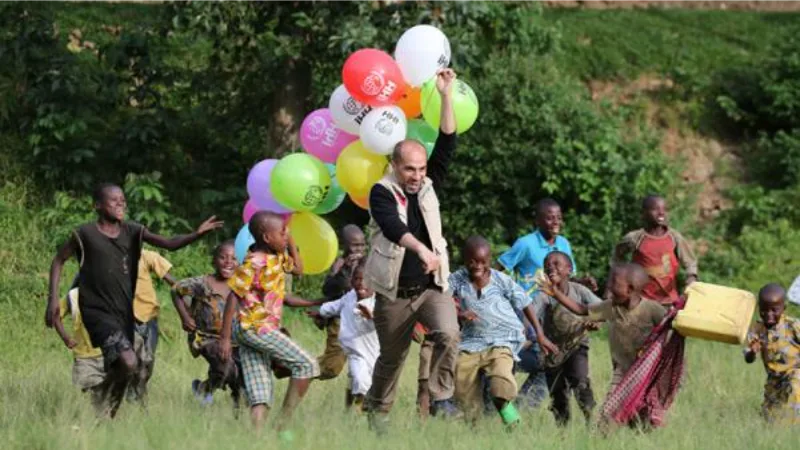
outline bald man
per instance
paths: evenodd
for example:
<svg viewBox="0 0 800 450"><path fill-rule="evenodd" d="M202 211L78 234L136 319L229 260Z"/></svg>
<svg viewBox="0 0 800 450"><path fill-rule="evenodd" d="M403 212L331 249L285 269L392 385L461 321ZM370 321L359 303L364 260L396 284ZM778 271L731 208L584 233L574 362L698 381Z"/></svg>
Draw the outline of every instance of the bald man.
<svg viewBox="0 0 800 450"><path fill-rule="evenodd" d="M447 247L442 231L438 197L456 142L456 126L451 93L456 76L450 68L437 73L436 84L441 100L440 131L430 161L422 144L414 140L406 140L399 143L392 154L391 171L372 188L369 199L372 229L365 278L377 296L374 319L381 349L374 371L372 386L365 405L374 429L381 432L388 426L388 414L393 404L400 372L408 352L415 323L420 321L430 332L428 336L434 343L429 384L433 414L454 415L458 413L452 400L459 331L455 307L449 295L447 281L449 274Z"/></svg>

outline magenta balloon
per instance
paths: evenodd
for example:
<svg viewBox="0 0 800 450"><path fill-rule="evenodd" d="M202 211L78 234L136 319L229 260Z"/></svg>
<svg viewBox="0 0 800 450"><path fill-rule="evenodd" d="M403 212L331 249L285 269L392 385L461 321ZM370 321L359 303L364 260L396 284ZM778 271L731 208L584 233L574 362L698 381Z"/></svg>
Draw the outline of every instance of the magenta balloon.
<svg viewBox="0 0 800 450"><path fill-rule="evenodd" d="M247 224L250 220L253 215L258 211L258 207L254 203L252 200L248 199L244 206L242 215L243 223Z"/></svg>
<svg viewBox="0 0 800 450"><path fill-rule="evenodd" d="M338 156L345 147L352 142L358 139L358 136L347 133L339 128L333 120L330 110L327 108L322 108L314 111L306 116L300 128L300 139L302 147L310 154L316 157L326 163L335 163Z"/></svg>
<svg viewBox="0 0 800 450"><path fill-rule="evenodd" d="M250 170L247 180L247 191L251 201L258 210L267 210L282 214L291 213L291 211L278 203L273 197L270 188L270 181L271 173L278 160L274 159L268 159L259 162Z"/></svg>

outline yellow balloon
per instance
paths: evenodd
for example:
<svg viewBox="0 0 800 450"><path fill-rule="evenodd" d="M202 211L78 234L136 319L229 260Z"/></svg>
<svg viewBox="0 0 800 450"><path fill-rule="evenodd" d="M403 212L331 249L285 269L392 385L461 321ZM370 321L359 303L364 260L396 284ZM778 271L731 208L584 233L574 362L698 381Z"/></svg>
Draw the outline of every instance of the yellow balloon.
<svg viewBox="0 0 800 450"><path fill-rule="evenodd" d="M361 199L367 197L373 185L383 177L388 163L386 156L376 154L367 150L363 145L360 139L346 146L337 159L336 166L336 176L342 188L353 197Z"/></svg>
<svg viewBox="0 0 800 450"><path fill-rule="evenodd" d="M304 274L319 274L328 270L336 259L338 252L338 240L335 231L325 220L310 212L297 212L292 215L289 224L290 233L298 249L302 262Z"/></svg>

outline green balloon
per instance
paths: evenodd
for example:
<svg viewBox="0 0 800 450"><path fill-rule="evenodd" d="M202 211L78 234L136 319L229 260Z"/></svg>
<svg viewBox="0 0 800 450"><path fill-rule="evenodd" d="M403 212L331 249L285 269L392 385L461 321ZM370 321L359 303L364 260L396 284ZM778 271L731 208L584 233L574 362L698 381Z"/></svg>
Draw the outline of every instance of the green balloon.
<svg viewBox="0 0 800 450"><path fill-rule="evenodd" d="M330 176L331 182L330 188L322 201L312 212L318 215L322 215L327 214L337 209L345 199L346 193L341 187L335 176L336 172L336 168L335 164L325 164Z"/></svg>
<svg viewBox="0 0 800 450"><path fill-rule="evenodd" d="M273 196L282 206L297 211L310 211L314 209L322 202L331 186L331 178L328 170L320 160L306 153L293 153L282 158L275 166L271 174L270 187Z"/></svg>
<svg viewBox="0 0 800 450"><path fill-rule="evenodd" d="M434 129L423 120L419 119L414 119L407 122L407 139L413 139L419 141L426 149L428 157L429 159L431 155L438 135L438 130Z"/></svg>
<svg viewBox="0 0 800 450"><path fill-rule="evenodd" d="M452 87L452 97L453 105L457 126L457 133L461 134L470 129L477 119L479 108L478 100L472 88L460 79L457 79ZM435 78L422 85L421 98L422 113L425 120L431 127L438 130L440 125L441 103L441 97L435 85Z"/></svg>

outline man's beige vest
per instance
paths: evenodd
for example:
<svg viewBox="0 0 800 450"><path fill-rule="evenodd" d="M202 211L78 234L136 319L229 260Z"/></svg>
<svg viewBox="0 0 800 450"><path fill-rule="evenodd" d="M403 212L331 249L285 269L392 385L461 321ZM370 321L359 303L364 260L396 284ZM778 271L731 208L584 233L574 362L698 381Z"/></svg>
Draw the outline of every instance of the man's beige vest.
<svg viewBox="0 0 800 450"><path fill-rule="evenodd" d="M396 299L401 266L405 255L406 249L394 243L385 237L373 218L370 222L370 251L366 264L365 280L370 288L379 294L392 300ZM432 244L432 250L440 259L440 267L434 274L434 283L444 291L448 290L449 264L447 249L447 244L442 234L440 210L440 205L431 180L426 177L423 181L418 197L419 206ZM407 225L407 196L393 174L389 173L382 178L378 183L388 189L394 196L397 201L399 217L403 223Z"/></svg>

